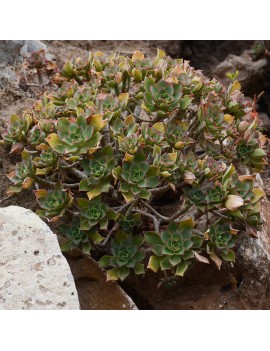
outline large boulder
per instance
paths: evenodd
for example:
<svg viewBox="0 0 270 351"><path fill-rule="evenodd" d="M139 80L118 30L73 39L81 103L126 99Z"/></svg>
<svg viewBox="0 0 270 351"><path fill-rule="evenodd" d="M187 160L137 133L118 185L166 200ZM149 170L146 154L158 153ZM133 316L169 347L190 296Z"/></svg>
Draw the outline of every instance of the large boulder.
<svg viewBox="0 0 270 351"><path fill-rule="evenodd" d="M25 40L0 40L0 62L3 64L9 64L13 65L18 59L20 55L20 51L24 44L25 44Z"/></svg>
<svg viewBox="0 0 270 351"><path fill-rule="evenodd" d="M244 274L252 275L259 281L269 280L270 258L270 229L269 225L270 221L270 202L265 199L262 202L262 206L261 215L264 222L261 229L257 234L259 238L254 238L246 235L241 241L238 250L238 266L241 266Z"/></svg>
<svg viewBox="0 0 270 351"><path fill-rule="evenodd" d="M0 63L7 65L13 65L18 62L22 62L23 57L29 57L31 53L39 50L44 49L46 56L47 60L51 60L54 58L48 52L47 47L45 44L38 40L0 40Z"/></svg>
<svg viewBox="0 0 270 351"><path fill-rule="evenodd" d="M44 309L65 309L69 310L74 309L80 309L78 297L73 277L68 264L65 258L61 253L56 235L52 233L49 227L35 214L30 210L15 205L0 209L0 309L14 310L31 309L39 310Z"/></svg>
<svg viewBox="0 0 270 351"><path fill-rule="evenodd" d="M230 80L225 75L230 72L232 73L238 70L239 74L237 79L241 84L242 89L245 94L252 96L255 94L259 94L263 89L265 77L266 70L268 66L268 62L266 58L261 59L253 62L250 52L246 49L240 56L229 54L227 58L216 66L212 73L215 78L216 78L224 84L228 86Z"/></svg>

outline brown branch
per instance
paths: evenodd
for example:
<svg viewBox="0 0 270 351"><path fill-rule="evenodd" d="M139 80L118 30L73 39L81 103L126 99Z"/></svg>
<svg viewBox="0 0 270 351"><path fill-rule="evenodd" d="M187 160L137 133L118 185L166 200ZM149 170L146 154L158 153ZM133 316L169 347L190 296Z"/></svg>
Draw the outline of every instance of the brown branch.
<svg viewBox="0 0 270 351"><path fill-rule="evenodd" d="M87 178L86 174L85 173L78 170L77 169L72 167L72 168L69 169L70 173L71 173L76 177L81 180ZM61 159L60 167L62 162L62 165L66 167L71 166L68 163L62 160Z"/></svg>
<svg viewBox="0 0 270 351"><path fill-rule="evenodd" d="M145 212L137 209L133 209L132 212L136 212L142 214L144 216L149 218L153 220L155 229L156 232L159 233L159 223L156 217L155 216Z"/></svg>
<svg viewBox="0 0 270 351"><path fill-rule="evenodd" d="M153 213L160 219L163 221L167 221L166 222L170 220L169 218L162 215L156 211L153 207L142 200L141 199L142 204L147 208Z"/></svg>
<svg viewBox="0 0 270 351"><path fill-rule="evenodd" d="M36 177L36 180L39 182L52 187L55 187L56 183L48 180L43 179L39 177ZM78 183L69 184L65 183L62 183L63 187L76 188L78 188L80 184Z"/></svg>
<svg viewBox="0 0 270 351"><path fill-rule="evenodd" d="M170 220L170 221L175 219L187 212L191 206L192 205L188 205L186 206L183 208L182 208L172 216L171 216L169 220Z"/></svg>
<svg viewBox="0 0 270 351"><path fill-rule="evenodd" d="M103 242L104 243L102 243L96 245L100 247L105 247L110 239L114 231L118 229L119 225L120 224L116 223L115 224L110 231Z"/></svg>

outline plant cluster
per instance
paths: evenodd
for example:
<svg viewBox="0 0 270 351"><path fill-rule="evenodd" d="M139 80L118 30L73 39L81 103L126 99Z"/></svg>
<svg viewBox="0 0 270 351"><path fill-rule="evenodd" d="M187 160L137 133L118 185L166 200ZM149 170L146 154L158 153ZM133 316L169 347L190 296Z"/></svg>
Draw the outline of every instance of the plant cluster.
<svg viewBox="0 0 270 351"><path fill-rule="evenodd" d="M100 258L99 262L102 267L108 267L108 280L125 279L131 271L142 275L147 267L155 272L162 271L168 276L181 276L197 261L208 263L210 258L220 268L222 261L234 262L235 258L234 248L240 232L245 231L254 237L262 222L260 215L260 200L264 192L255 186L256 172L263 171L266 164L266 152L267 138L261 133L260 123L249 102L245 100L235 75L231 74L232 83L227 88L214 79L210 80L183 60L168 58L162 50L158 50L157 56L152 60L137 50L130 58L115 54L108 56L100 52L91 53L86 61L79 59L69 60L54 77L55 90L43 93L42 98L20 116L14 114L8 127L2 135L3 142L12 146L12 152L22 153L22 160L8 176L12 184L8 192L15 193L27 189L34 189L39 208L36 213L49 221L56 221L63 217L66 223L58 228L67 238L62 247L65 251L79 246L86 254L96 251ZM171 214L165 214L158 202L168 203L168 193L174 194L177 200L171 205Z"/></svg>

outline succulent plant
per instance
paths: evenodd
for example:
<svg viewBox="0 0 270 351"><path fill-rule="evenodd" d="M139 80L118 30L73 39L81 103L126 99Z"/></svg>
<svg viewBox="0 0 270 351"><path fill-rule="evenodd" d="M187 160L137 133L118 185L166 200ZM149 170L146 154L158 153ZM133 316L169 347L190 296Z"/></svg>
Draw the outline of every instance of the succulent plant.
<svg viewBox="0 0 270 351"><path fill-rule="evenodd" d="M203 242L203 239L193 233L194 224L191 218L190 218L177 223L173 221L169 223L167 229L159 234L155 232L148 232L144 233L146 242L150 245L151 249L155 255L150 257L148 268L152 269L155 273L159 268L162 270L169 270L175 267L175 274L178 275L183 276L188 267L189 266L194 255L193 249L200 248Z"/></svg>
<svg viewBox="0 0 270 351"><path fill-rule="evenodd" d="M237 146L236 149L237 156L241 159L243 164L248 164L256 169L263 169L266 163L265 160L266 154L264 150L258 147L257 146L256 140L251 140L248 142L244 141L240 141Z"/></svg>
<svg viewBox="0 0 270 351"><path fill-rule="evenodd" d="M68 251L73 249L77 247L81 248L85 254L89 254L93 243L98 243L102 242L104 238L95 231L84 231L80 229L80 220L72 218L74 219L68 224L64 224L59 226L59 230L68 240L64 241L61 245L62 251Z"/></svg>
<svg viewBox="0 0 270 351"><path fill-rule="evenodd" d="M154 188L158 185L159 181L158 176L159 172L159 168L155 166L150 166L148 162L146 161L145 156L142 151L138 151L132 159L132 161L124 161L122 167L118 166L115 170L114 168L114 173L117 178L120 179L120 185L119 189L127 202L134 200L136 198L140 198L149 199L151 195L150 191L146 188Z"/></svg>
<svg viewBox="0 0 270 351"><path fill-rule="evenodd" d="M31 155L30 154L27 150L23 150L21 154L22 160L22 162L16 164L15 170L8 174L7 176L9 179L13 184L13 186L10 186L8 190L9 193L15 193L19 192L23 189L30 189L33 185L35 181L35 168L33 164L32 163Z"/></svg>
<svg viewBox="0 0 270 351"><path fill-rule="evenodd" d="M36 200L40 208L36 212L40 217L48 219L51 222L57 220L64 215L65 211L70 207L73 201L73 198L69 190L70 189L63 190L60 183L55 186L55 190L50 190L40 189L35 191Z"/></svg>
<svg viewBox="0 0 270 351"><path fill-rule="evenodd" d="M45 141L46 133L42 131L41 127L35 126L30 131L28 135L28 143L32 146L38 146Z"/></svg>
<svg viewBox="0 0 270 351"><path fill-rule="evenodd" d="M113 150L110 146L106 146L92 154L89 159L83 159L82 166L87 177L80 182L80 191L87 191L87 193L89 200L99 195L103 192L108 192L110 188L110 183L112 176L112 170L115 166L115 162Z"/></svg>
<svg viewBox="0 0 270 351"><path fill-rule="evenodd" d="M210 226L208 236L209 234L209 242L207 245L207 252L211 255L219 254L222 258L222 259L226 261L230 261L235 262L235 253L231 250L235 245L237 239L236 235L238 231L236 231L227 223L218 222Z"/></svg>
<svg viewBox="0 0 270 351"><path fill-rule="evenodd" d="M26 139L27 135L27 134L33 123L33 121L32 117L29 113L25 113L22 117L17 116L19 115L14 114L12 115L10 120L10 124L7 129L7 130L2 133L2 137L5 142L11 144L15 144L15 143Z"/></svg>
<svg viewBox="0 0 270 351"><path fill-rule="evenodd" d="M207 189L207 194L206 199L208 203L213 204L220 203L224 200L225 196L225 193L223 189L222 188L221 184L217 184L215 187Z"/></svg>
<svg viewBox="0 0 270 351"><path fill-rule="evenodd" d="M185 109L192 100L188 97L182 97L182 86L179 84L169 83L164 80L160 80L156 83L152 78L146 78L144 82L145 93L144 94L144 106L148 111L152 112L156 112L160 111L165 112L170 112L177 108Z"/></svg>
<svg viewBox="0 0 270 351"><path fill-rule="evenodd" d="M56 167L57 167L58 157L54 151L47 145L44 144L38 149L41 150L40 156L37 157L32 160L33 163L36 167L36 175L45 175L47 174Z"/></svg>
<svg viewBox="0 0 270 351"><path fill-rule="evenodd" d="M144 273L144 267L143 263L139 263L144 259L145 256L143 252L139 250L143 242L143 236L137 235L130 237L126 233L119 231L114 239L113 238L111 244L111 248L112 256L108 255L104 256L99 260L99 264L103 267L111 266L115 267L107 271L107 280L123 280L130 274L130 269L134 269L136 274L140 274Z"/></svg>
<svg viewBox="0 0 270 351"><path fill-rule="evenodd" d="M126 214L125 216L121 214L119 217L118 224L119 222L119 227L125 232L131 233L134 229L139 227L142 223L142 219L140 214L139 213L136 213L132 214Z"/></svg>
<svg viewBox="0 0 270 351"><path fill-rule="evenodd" d="M83 117L78 117L76 120L72 120L65 118L61 118L58 120L57 133L53 133L49 135L46 139L51 148L55 151L60 154L73 154L78 155L83 154L90 150L97 148L100 140L102 136L100 133L95 131L96 123L93 125L88 125L87 120Z"/></svg>
<svg viewBox="0 0 270 351"><path fill-rule="evenodd" d="M81 230L89 230L93 227L97 225L102 229L107 229L109 219L116 220L119 216L116 212L109 208L106 204L101 201L101 197L99 196L90 201L86 199L82 198L77 199L78 205L80 209L81 219L80 217L81 223Z"/></svg>
<svg viewBox="0 0 270 351"><path fill-rule="evenodd" d="M11 153L21 153L22 159L8 176L11 182L10 193L20 192L26 189L34 189L39 207L38 214L49 221L56 221L62 217L65 224L61 230L67 239L62 246L63 251L77 247L99 259L102 267L109 267L108 279L125 279L132 269L137 274L144 273L144 259L149 259L148 267L155 272L161 270L165 277L160 279L167 286L178 276L182 276L196 261L209 263L208 257L220 268L222 261L234 261L233 249L241 231L255 238L262 223L260 202L265 193L256 184L256 173L264 170L267 163L268 139L262 133L255 104L246 100L237 79L238 72L226 74L232 81L227 88L215 79L210 80L184 60L167 57L164 51L159 49L155 58L149 58L137 50L130 58L114 53L107 55L101 52L91 53L87 59L75 58L68 61L54 76L55 89L44 93L34 105L20 116L13 115L0 143L11 145ZM32 57L31 67L35 67L41 75L50 65L41 53Z"/></svg>

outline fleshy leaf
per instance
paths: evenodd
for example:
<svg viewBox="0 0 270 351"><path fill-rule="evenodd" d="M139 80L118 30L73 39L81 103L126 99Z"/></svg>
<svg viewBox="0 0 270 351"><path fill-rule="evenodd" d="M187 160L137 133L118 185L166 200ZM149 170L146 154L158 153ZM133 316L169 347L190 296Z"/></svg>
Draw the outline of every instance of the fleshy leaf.
<svg viewBox="0 0 270 351"><path fill-rule="evenodd" d="M183 261L177 265L176 272L175 274L183 277L184 275L184 274L188 268L188 264L184 261Z"/></svg>
<svg viewBox="0 0 270 351"><path fill-rule="evenodd" d="M240 207L244 204L244 201L240 196L236 195L228 195L225 202L225 206L231 211L237 210Z"/></svg>

